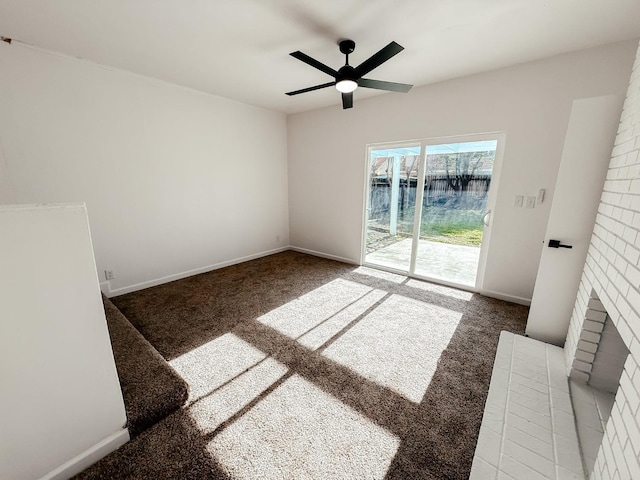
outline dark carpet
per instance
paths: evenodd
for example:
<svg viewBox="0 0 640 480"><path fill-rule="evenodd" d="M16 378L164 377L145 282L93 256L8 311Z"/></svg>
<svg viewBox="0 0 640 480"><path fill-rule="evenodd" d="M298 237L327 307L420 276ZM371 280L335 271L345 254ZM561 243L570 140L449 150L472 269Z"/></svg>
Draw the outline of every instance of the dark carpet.
<svg viewBox="0 0 640 480"><path fill-rule="evenodd" d="M124 401L128 427L130 435L135 436L144 430L180 408L188 399L188 385L170 366L164 359L128 321L108 298L103 297L107 324L111 340L112 348Z"/></svg>
<svg viewBox="0 0 640 480"><path fill-rule="evenodd" d="M78 476L82 478L175 479L317 478L468 479L500 330L523 334L528 308L396 275L291 252L286 252L111 299L127 318L189 384L190 394L187 404Z"/></svg>

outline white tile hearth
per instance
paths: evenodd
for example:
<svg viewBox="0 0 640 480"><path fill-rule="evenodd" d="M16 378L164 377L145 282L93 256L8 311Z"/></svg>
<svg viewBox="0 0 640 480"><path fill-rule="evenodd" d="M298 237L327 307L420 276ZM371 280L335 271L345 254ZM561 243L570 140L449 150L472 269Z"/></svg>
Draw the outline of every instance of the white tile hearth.
<svg viewBox="0 0 640 480"><path fill-rule="evenodd" d="M585 477L566 371L564 349L532 339L502 331L497 351L488 395L470 477L471 480L483 480L500 478L554 480L581 479Z"/></svg>

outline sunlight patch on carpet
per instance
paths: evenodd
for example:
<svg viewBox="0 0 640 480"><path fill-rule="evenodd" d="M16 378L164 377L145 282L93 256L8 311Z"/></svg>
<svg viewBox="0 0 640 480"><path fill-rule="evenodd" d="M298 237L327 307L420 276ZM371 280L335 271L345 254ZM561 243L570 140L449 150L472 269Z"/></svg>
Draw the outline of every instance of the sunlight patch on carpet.
<svg viewBox="0 0 640 480"><path fill-rule="evenodd" d="M382 270L361 266L353 270L354 273L388 281L394 283L401 284L409 278L407 276L384 271Z"/></svg>
<svg viewBox="0 0 640 480"><path fill-rule="evenodd" d="M424 291L457 299L467 301L471 300L473 293L466 291L433 283L426 282L418 280L410 279L406 284L406 286L418 289Z"/></svg>
<svg viewBox="0 0 640 480"><path fill-rule="evenodd" d="M374 290L331 317L297 339L300 344L312 350L316 350L320 347L350 323L368 310L384 297L387 293L381 290Z"/></svg>
<svg viewBox="0 0 640 480"><path fill-rule="evenodd" d="M233 478L241 480L259 478L383 478L401 443L397 437L298 375L294 375L216 436L208 445L208 450Z"/></svg>
<svg viewBox="0 0 640 480"><path fill-rule="evenodd" d="M188 408L189 413L201 433L205 434L210 433L259 397L266 390L285 375L288 371L287 367L272 358L267 358L230 382L211 393L202 397Z"/></svg>
<svg viewBox="0 0 640 480"><path fill-rule="evenodd" d="M172 367L181 375L188 384L190 389L189 402L196 400L218 388L236 377L248 369L267 358L266 354L232 333L226 334L198 347L169 362Z"/></svg>
<svg viewBox="0 0 640 480"><path fill-rule="evenodd" d="M392 295L325 350L322 355L352 370L365 378L389 389L416 403L420 403L436 370L440 356L449 343L462 316L461 313L398 295Z"/></svg>
<svg viewBox="0 0 640 480"><path fill-rule="evenodd" d="M343 320L345 316L351 316L350 322L375 302L370 298L364 299L373 289L358 283L342 279L336 279L302 296L279 307L258 318L257 321L293 339L297 339L307 333L307 340L313 344L317 343L317 335L310 335L313 330L318 328L324 322L337 316ZM330 337L325 335L325 341Z"/></svg>

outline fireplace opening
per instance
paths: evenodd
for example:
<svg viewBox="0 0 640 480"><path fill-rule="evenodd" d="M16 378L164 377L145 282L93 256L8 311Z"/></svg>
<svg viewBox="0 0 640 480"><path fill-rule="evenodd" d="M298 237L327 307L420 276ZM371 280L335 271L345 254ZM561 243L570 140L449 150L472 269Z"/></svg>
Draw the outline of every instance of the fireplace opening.
<svg viewBox="0 0 640 480"><path fill-rule="evenodd" d="M585 364L590 366L584 370L589 370L588 376L571 378L570 384L572 401L575 414L577 431L582 451L585 472L589 478L593 470L598 451L602 442L606 424L609 419L614 403L620 380L629 351L610 317L605 312L601 312L603 319L601 332L590 337L596 342L582 345L583 351L577 354ZM593 309L588 315L595 317Z"/></svg>

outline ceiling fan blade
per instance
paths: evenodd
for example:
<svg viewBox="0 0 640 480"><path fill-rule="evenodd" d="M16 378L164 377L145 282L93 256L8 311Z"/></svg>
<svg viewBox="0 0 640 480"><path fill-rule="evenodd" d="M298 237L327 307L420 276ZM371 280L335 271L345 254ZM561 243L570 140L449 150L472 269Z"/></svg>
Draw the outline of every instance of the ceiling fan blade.
<svg viewBox="0 0 640 480"><path fill-rule="evenodd" d="M302 61L307 64L325 73L334 77L338 77L338 72L335 70L320 62L305 54L300 51L296 51L289 54L297 59Z"/></svg>
<svg viewBox="0 0 640 480"><path fill-rule="evenodd" d="M285 93L290 96L308 92L324 88L335 85L336 84L335 80L334 82L329 82L324 84L318 85L295 91Z"/></svg>
<svg viewBox="0 0 640 480"><path fill-rule="evenodd" d="M411 89L413 85L400 83L391 82L369 79L362 78L358 80L358 85L362 87L390 91L407 93Z"/></svg>
<svg viewBox="0 0 640 480"><path fill-rule="evenodd" d="M393 40L392 42L355 68L358 77L362 77L403 50L405 49Z"/></svg>
<svg viewBox="0 0 640 480"><path fill-rule="evenodd" d="M343 109L353 108L353 92L348 92L350 93L342 93L342 97Z"/></svg>

